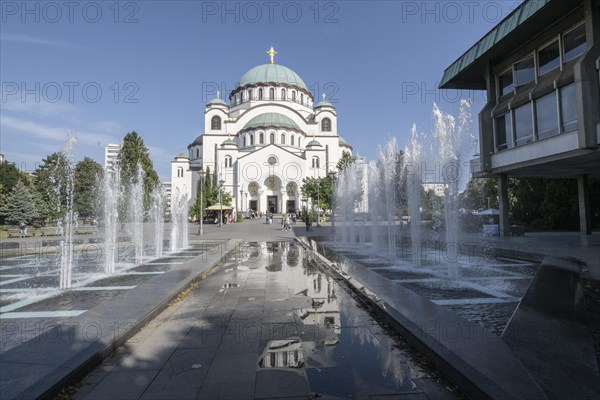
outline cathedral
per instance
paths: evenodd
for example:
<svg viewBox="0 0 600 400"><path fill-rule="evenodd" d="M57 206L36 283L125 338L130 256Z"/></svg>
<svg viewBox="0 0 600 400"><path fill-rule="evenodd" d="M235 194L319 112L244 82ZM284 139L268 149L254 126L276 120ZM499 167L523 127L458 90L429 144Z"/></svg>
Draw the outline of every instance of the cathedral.
<svg viewBox="0 0 600 400"><path fill-rule="evenodd" d="M292 70L274 62L275 51L271 48L267 53L270 57L270 63L256 66L243 74L228 97L229 102L222 100L219 95L207 103L204 112L204 132L188 145L188 156L182 153L172 161L171 182L172 198L188 198L191 205L194 201L200 176L208 171L216 176L223 189L232 195L232 205L236 211L246 212L250 210L275 213L292 212L302 207L301 185L305 177L323 177L329 172L336 170L336 165L344 151L352 153L352 147L338 134L336 108L324 97L317 103L300 76Z"/></svg>

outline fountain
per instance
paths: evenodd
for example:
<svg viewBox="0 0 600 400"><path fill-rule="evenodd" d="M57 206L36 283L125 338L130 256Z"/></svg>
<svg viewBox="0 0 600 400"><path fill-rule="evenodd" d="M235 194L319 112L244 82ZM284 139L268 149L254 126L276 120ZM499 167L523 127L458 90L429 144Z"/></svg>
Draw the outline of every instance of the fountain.
<svg viewBox="0 0 600 400"><path fill-rule="evenodd" d="M160 185L152 191L152 205L150 211L150 217L154 224L154 243L155 257L161 257L163 254L164 226L164 191Z"/></svg>
<svg viewBox="0 0 600 400"><path fill-rule="evenodd" d="M128 209L129 218L135 255L135 263L139 264L143 262L144 239L143 236L144 210L144 191L143 187L144 181L144 175L141 167L138 163L135 178L131 181Z"/></svg>
<svg viewBox="0 0 600 400"><path fill-rule="evenodd" d="M418 135L416 125L412 126L410 147L405 150L406 161L405 166L405 173L407 177L407 198L410 229L410 234L412 246L413 264L418 267L422 265L422 239L420 223L421 219L421 186L422 188L421 176L419 172L419 163L421 152L421 146Z"/></svg>
<svg viewBox="0 0 600 400"><path fill-rule="evenodd" d="M182 194L177 190L172 199L172 213L171 217L172 221L171 236L170 249L172 253L188 247L188 199L187 195Z"/></svg>
<svg viewBox="0 0 600 400"><path fill-rule="evenodd" d="M60 289L69 289L72 285L73 253L73 226L77 221L77 213L74 212L73 205L74 175L74 171L72 167L72 158L73 148L77 140L75 135L68 133L67 140L61 151L64 157L66 172L66 180L64 183L66 190L66 213L64 219L64 227L63 225L64 238L60 243Z"/></svg>
<svg viewBox="0 0 600 400"><path fill-rule="evenodd" d="M459 193L464 189L469 178L468 162L464 158L464 154L472 154L475 141L471 133L470 101L461 101L458 118L443 112L437 105L433 106L433 130L422 133L413 125L409 142L400 154L393 138L379 149L377 160L369 163L366 169L366 182L360 185L358 176L359 166L351 165L338 175L335 203L337 207L336 242L324 242L338 251L323 254L338 263L357 264L402 286L466 319L484 326L494 333L500 335L534 273L536 265L522 260L492 259L483 255L484 247L490 243L460 243L459 216ZM432 211L433 221L422 221L422 208L429 204L422 204L423 183L443 184L444 190L442 198L432 202L437 208ZM358 192L368 193L368 219L357 218L356 196ZM400 218L411 225L408 229L395 223ZM410 221L398 214L400 210L407 210ZM405 251L404 244L410 244L410 251ZM367 236L360 232L371 232ZM438 211L442 217L437 219Z"/></svg>
<svg viewBox="0 0 600 400"><path fill-rule="evenodd" d="M120 197L120 170L118 165L115 165L112 170L106 170L104 174L103 181L104 211L104 225L105 233L104 240L105 244L104 251L104 271L107 275L115 273L115 264L117 253L117 246L118 208L118 200Z"/></svg>

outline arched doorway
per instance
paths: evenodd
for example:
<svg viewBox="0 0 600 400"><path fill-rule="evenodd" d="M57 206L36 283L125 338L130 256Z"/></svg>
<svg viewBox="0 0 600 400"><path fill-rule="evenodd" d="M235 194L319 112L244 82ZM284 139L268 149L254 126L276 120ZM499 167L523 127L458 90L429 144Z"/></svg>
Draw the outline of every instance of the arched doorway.
<svg viewBox="0 0 600 400"><path fill-rule="evenodd" d="M279 202L281 198L281 179L273 174L265 179L264 184L266 188L265 195L266 193L266 211L276 214L280 212Z"/></svg>

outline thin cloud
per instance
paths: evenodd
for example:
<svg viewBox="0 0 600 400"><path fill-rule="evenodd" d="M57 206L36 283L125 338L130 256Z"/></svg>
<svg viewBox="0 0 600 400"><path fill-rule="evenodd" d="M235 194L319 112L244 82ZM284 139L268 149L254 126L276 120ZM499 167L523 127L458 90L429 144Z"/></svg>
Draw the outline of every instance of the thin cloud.
<svg viewBox="0 0 600 400"><path fill-rule="evenodd" d="M8 116L2 115L0 117L0 126L2 126L23 132L36 138L59 142L61 143L65 141L67 133L70 129L46 126L32 121L23 120ZM98 142L109 143L114 142L115 138L112 136L90 132L83 132L75 129L71 129L77 137L78 141L83 144L93 145L97 145Z"/></svg>
<svg viewBox="0 0 600 400"><path fill-rule="evenodd" d="M81 46L71 43L63 41L57 40L53 40L35 36L23 34L0 34L0 41L11 42L15 43L39 45L60 47L73 48L82 48Z"/></svg>

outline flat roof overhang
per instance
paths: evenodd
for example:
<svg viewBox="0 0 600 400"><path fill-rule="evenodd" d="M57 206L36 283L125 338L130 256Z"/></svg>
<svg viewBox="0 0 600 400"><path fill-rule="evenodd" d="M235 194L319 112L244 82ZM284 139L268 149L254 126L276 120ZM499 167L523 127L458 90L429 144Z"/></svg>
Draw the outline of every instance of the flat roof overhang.
<svg viewBox="0 0 600 400"><path fill-rule="evenodd" d="M583 0L526 0L445 70L439 88L444 89L461 89L482 90L486 89L485 73L488 63L504 59L530 40L539 35L545 29L576 10L583 4Z"/></svg>
<svg viewBox="0 0 600 400"><path fill-rule="evenodd" d="M585 173L591 177L600 178L600 150L596 149L592 150L580 149L555 155L492 169L492 171L483 171L473 174L476 178L497 176L499 174L506 174L510 177L545 178L575 178Z"/></svg>

